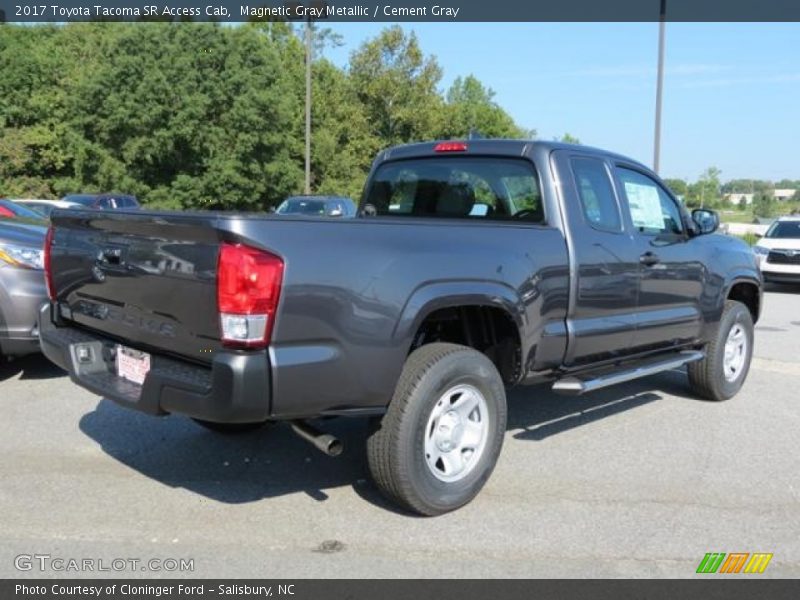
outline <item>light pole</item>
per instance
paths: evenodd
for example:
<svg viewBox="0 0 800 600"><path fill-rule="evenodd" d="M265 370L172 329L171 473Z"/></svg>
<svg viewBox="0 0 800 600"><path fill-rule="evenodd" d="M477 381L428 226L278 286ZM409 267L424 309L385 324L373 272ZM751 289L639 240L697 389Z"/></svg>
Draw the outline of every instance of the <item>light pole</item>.
<svg viewBox="0 0 800 600"><path fill-rule="evenodd" d="M312 100L311 95L311 83L313 52L312 33L312 23L309 17L306 22L305 39L305 53L306 55L305 76L305 176L304 193L307 195L311 194L311 104Z"/></svg>
<svg viewBox="0 0 800 600"><path fill-rule="evenodd" d="M661 124L664 65L665 29L666 0L660 0L660 7L659 30L658 53L657 82L656 98L655 121L654 148L654 171L659 174L660 164Z"/></svg>

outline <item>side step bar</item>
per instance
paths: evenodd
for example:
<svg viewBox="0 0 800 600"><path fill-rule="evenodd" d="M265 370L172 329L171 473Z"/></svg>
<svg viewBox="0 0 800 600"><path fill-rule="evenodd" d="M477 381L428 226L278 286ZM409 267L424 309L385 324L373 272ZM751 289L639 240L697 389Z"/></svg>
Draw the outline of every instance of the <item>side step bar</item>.
<svg viewBox="0 0 800 600"><path fill-rule="evenodd" d="M683 351L666 357L660 357L637 363L629 367L622 367L618 370L607 369L603 371L568 376L558 380L554 383L552 389L559 393L570 395L579 395L617 384L644 377L664 371L680 367L692 362L702 360L705 355L703 351Z"/></svg>

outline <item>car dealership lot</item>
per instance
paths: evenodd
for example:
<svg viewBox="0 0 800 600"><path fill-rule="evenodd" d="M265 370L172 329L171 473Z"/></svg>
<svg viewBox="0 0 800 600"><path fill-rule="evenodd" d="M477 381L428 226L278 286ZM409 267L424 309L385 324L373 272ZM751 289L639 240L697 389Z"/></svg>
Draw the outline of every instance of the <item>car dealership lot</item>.
<svg viewBox="0 0 800 600"><path fill-rule="evenodd" d="M770 288L756 333L755 360L745 389L730 402L716 404L691 398L683 372L670 372L576 399L557 396L546 387L516 389L510 393L509 426L500 463L485 490L467 507L439 518L417 518L398 513L382 499L369 480L363 454L364 422L342 420L325 422L347 445L341 458L327 458L280 425L235 438L211 433L180 417L157 419L126 411L79 388L39 356L0 366L0 576L93 576L87 573L15 569L15 557L35 554L67 559L102 559L107 568L113 559L193 559L193 572L124 570L125 576L264 577L689 577L707 552L769 552L775 555L763 576L800 577L800 434L800 288Z"/></svg>

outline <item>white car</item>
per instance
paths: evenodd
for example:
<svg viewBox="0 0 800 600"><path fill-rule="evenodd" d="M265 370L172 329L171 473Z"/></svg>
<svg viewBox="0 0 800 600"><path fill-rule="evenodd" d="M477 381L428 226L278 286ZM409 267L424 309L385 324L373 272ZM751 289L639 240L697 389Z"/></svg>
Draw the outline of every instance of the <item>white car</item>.
<svg viewBox="0 0 800 600"><path fill-rule="evenodd" d="M766 282L791 283L800 283L800 216L790 216L780 218L771 225L764 236L757 243L753 248L758 258L763 277Z"/></svg>
<svg viewBox="0 0 800 600"><path fill-rule="evenodd" d="M18 204L26 206L40 213L45 217L48 217L54 208L83 208L83 206L77 203L63 200L35 199L14 199L13 201Z"/></svg>

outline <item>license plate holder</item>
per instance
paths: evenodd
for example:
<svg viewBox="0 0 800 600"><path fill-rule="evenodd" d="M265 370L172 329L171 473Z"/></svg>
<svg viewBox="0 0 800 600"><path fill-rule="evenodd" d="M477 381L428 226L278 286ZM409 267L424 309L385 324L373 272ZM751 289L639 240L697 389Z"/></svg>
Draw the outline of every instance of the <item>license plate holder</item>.
<svg viewBox="0 0 800 600"><path fill-rule="evenodd" d="M117 345L116 350L116 368L118 376L131 382L140 385L144 383L145 378L151 367L151 358L150 354L121 345Z"/></svg>

